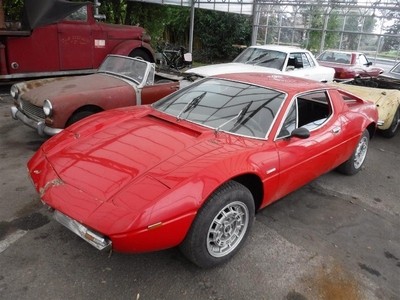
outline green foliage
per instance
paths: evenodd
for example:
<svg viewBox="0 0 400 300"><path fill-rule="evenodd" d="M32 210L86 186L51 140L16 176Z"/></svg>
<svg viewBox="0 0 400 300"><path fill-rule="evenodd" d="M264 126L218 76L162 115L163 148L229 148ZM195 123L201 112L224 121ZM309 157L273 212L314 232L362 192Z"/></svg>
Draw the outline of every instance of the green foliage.
<svg viewBox="0 0 400 300"><path fill-rule="evenodd" d="M127 7L126 0L103 0L105 1L100 1L101 3L99 10L100 13L105 15L106 17L107 22L112 23L118 24L122 24L125 17L126 7Z"/></svg>
<svg viewBox="0 0 400 300"><path fill-rule="evenodd" d="M20 21L21 19L21 15L24 2L24 0L3 0L3 3L4 17L6 21Z"/></svg>
<svg viewBox="0 0 400 300"><path fill-rule="evenodd" d="M126 20L125 18L125 24L134 25L138 25L146 29L146 33L152 38L152 46L154 47L157 41L162 38L166 22L168 19L168 8L167 6L151 4L149 3L128 1Z"/></svg>
<svg viewBox="0 0 400 300"><path fill-rule="evenodd" d="M205 10L196 10L195 19L195 30L194 34L201 44L200 51L201 57L200 58L209 62L215 60L230 60L237 56L239 50L231 45L237 44L242 45L250 45L252 23L249 17L236 14L231 14L222 12Z"/></svg>

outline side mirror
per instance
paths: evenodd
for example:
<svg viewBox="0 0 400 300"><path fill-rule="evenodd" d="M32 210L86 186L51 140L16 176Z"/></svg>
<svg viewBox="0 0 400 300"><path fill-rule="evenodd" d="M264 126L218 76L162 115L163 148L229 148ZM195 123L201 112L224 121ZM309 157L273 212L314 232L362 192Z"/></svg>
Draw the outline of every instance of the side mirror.
<svg viewBox="0 0 400 300"><path fill-rule="evenodd" d="M290 136L291 137L297 137L302 139L306 139L310 136L310 132L307 128L301 127L299 128L295 128L297 129L293 130Z"/></svg>
<svg viewBox="0 0 400 300"><path fill-rule="evenodd" d="M369 62L365 65L367 66L371 66L372 64L372 62Z"/></svg>

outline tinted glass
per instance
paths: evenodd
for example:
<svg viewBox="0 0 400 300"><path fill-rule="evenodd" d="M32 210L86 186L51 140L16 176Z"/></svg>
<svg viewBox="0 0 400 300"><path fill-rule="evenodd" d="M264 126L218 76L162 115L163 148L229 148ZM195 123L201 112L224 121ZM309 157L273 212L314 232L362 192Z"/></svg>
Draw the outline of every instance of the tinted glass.
<svg viewBox="0 0 400 300"><path fill-rule="evenodd" d="M158 110L177 117L179 119L190 121L202 125L213 128L219 131L225 131L233 133L252 137L265 138L269 131L274 121L276 115L286 96L283 92L249 84L219 79L208 79L192 85L153 104L153 107Z"/></svg>

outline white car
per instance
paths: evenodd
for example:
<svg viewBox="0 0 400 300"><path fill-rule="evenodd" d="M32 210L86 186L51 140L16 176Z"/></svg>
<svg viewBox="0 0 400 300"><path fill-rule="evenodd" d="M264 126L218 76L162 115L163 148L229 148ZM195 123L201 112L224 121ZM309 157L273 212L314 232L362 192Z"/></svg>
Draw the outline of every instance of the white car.
<svg viewBox="0 0 400 300"><path fill-rule="evenodd" d="M194 68L187 70L184 75L194 75L202 77L206 77L220 74L235 73L254 72L282 74L311 79L322 82L329 82L333 81L335 72L333 68L325 67L319 65L312 53L304 49L289 46L271 45L262 45L260 46L251 46L244 51L230 63L218 64Z"/></svg>

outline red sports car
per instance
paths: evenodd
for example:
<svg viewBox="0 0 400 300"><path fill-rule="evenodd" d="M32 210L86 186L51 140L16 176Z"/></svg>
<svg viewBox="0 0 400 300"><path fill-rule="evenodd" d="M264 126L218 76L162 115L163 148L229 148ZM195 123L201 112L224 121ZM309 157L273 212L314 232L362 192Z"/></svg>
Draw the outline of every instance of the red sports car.
<svg viewBox="0 0 400 300"><path fill-rule="evenodd" d="M152 105L121 108L99 113L75 123L44 143L28 163L29 174L42 200L54 214L55 219L97 248L131 253L158 250L178 246L189 260L203 268L210 268L226 261L240 249L252 226L256 212L326 172L336 168L344 174L355 174L360 170L366 157L370 138L375 134L378 118L376 107L372 104L337 88L313 81L282 75L246 73L222 75L203 79L160 100Z"/></svg>
<svg viewBox="0 0 400 300"><path fill-rule="evenodd" d="M326 67L330 67L335 69L334 80L339 81L350 80L356 78L367 78L376 77L384 72L382 68L372 65L372 62L368 61L367 57L363 53L355 52L351 52L331 50L326 50L320 54L317 58L319 64Z"/></svg>

